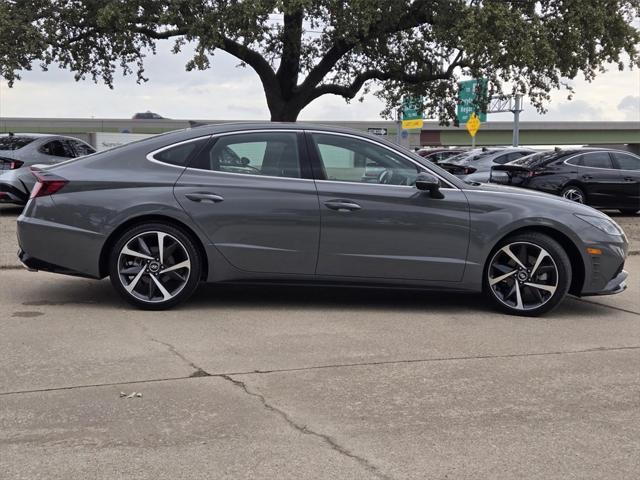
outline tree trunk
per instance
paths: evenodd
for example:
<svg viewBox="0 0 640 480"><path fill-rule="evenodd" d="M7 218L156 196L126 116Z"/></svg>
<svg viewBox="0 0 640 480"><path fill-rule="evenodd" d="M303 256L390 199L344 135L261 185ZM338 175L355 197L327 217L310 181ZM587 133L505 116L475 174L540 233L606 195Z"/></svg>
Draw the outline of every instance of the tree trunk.
<svg viewBox="0 0 640 480"><path fill-rule="evenodd" d="M301 109L296 106L289 103L285 103L281 108L275 109L270 109L271 117L271 122L296 122Z"/></svg>

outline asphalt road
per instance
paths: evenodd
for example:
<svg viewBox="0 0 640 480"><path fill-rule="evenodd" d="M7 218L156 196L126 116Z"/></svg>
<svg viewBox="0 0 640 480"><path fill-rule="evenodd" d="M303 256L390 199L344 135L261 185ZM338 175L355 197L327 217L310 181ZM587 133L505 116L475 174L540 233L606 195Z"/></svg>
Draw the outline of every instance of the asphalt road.
<svg viewBox="0 0 640 480"><path fill-rule="evenodd" d="M116 296L108 283L0 267L0 359L0 473L1 478L210 479L274 478L497 479L628 479L640 477L640 254L629 258L630 288L622 295L581 300L569 298L551 315L541 318L510 317L492 311L479 296L416 292L261 287L241 288L203 286L190 303L180 309L155 313L132 310ZM0 229L3 250L8 235ZM120 397L137 391L142 397Z"/></svg>

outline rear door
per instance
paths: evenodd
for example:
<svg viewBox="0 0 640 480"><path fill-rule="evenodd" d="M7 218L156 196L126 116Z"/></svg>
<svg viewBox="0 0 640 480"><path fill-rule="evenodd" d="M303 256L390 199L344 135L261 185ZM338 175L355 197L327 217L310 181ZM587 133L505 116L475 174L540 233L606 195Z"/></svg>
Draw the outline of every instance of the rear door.
<svg viewBox="0 0 640 480"><path fill-rule="evenodd" d="M629 153L621 152L612 152L614 166L618 171L622 179L622 194L619 199L620 207L640 210L640 157L634 155Z"/></svg>
<svg viewBox="0 0 640 480"><path fill-rule="evenodd" d="M620 197L624 190L623 180L619 170L613 168L612 160L608 151L584 152L579 161L578 174L578 178L584 187L587 198L587 204L600 207L617 207Z"/></svg>
<svg viewBox="0 0 640 480"><path fill-rule="evenodd" d="M464 272L469 238L469 209L466 197L462 191L443 182L443 198L437 199L415 188L416 176L423 168L390 148L371 140L344 134L307 132L319 197L321 217L321 239L317 275L393 279L408 279L449 282L460 281Z"/></svg>
<svg viewBox="0 0 640 480"><path fill-rule="evenodd" d="M269 130L237 132L216 136L195 156L176 184L174 190L176 198L229 263L241 270L251 272L313 275L316 267L320 229L318 198L305 150L302 132Z"/></svg>

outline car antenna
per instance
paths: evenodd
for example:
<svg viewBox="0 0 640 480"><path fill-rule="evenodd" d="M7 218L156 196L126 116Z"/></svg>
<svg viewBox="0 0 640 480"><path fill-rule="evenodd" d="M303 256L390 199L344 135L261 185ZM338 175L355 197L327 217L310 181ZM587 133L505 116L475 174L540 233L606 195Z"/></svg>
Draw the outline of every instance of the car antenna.
<svg viewBox="0 0 640 480"><path fill-rule="evenodd" d="M554 149L555 152L559 152L562 151L561 147L556 146Z"/></svg>
<svg viewBox="0 0 640 480"><path fill-rule="evenodd" d="M8 132L8 136L11 137L15 136L15 133L13 132Z"/></svg>

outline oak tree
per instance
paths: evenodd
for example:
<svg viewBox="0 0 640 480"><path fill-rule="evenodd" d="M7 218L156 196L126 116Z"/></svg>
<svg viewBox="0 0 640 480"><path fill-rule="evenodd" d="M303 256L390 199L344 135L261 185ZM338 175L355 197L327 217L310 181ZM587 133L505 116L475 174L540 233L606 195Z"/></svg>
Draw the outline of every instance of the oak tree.
<svg viewBox="0 0 640 480"><path fill-rule="evenodd" d="M210 69L216 74L213 56L221 49L237 58L241 66L253 68L261 82L273 121L295 121L302 109L323 95L338 95L349 101L371 91L386 102L385 116L392 115L403 94L423 95L425 115L447 122L455 116L457 80L463 77L488 78L492 94L521 92L542 112L552 90L571 89L569 81L580 74L590 80L612 64L622 69L640 65L640 34L634 24L640 13L640 0L49 0L0 0L0 75L11 83L20 78L20 71L57 64L74 72L76 79L90 78L112 86L118 74L135 74L140 82L145 81L144 59L171 40L174 53L192 43L194 53L185 70Z"/></svg>

